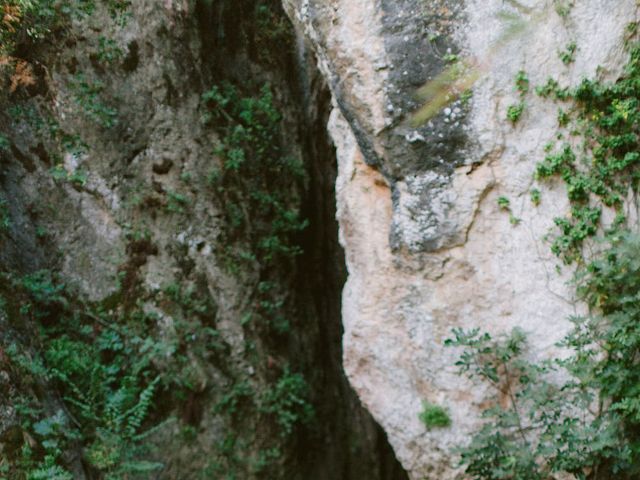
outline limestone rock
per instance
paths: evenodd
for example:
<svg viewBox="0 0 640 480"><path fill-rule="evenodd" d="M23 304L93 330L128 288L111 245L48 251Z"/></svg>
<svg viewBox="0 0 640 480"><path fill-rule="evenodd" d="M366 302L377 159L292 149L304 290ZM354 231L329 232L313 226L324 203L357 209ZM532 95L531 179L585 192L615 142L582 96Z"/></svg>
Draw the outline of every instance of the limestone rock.
<svg viewBox="0 0 640 480"><path fill-rule="evenodd" d="M636 1L587 0L576 2L567 16L559 15L552 2L485 0L448 1L444 0L284 0L289 14L305 32L318 54L320 66L331 87L335 108L328 126L338 151L339 175L337 182L338 216L349 274L343 295L344 367L360 398L385 429L396 454L413 479L447 480L460 477L450 448L465 442L479 423L479 407L487 391L456 376L454 364L458 353L442 346L453 327L478 327L495 333L506 332L517 326L529 333L534 358L558 355L555 344L569 328L566 319L576 306L567 282L572 272L564 268L559 276L554 269L558 263L543 238L553 227L552 218L567 214L566 193L556 184L537 185L532 176L537 162L543 158L543 146L555 137L557 106L529 93L522 118L515 126L505 118L507 107L520 101L513 82L518 70L525 70L534 88L553 76L566 86L597 73L614 79L627 59L623 47L625 25L638 19ZM421 126L411 127L409 113L419 105L414 96L418 86L436 77L449 62L467 58L478 77L468 106L456 101ZM418 419L423 399L449 408L452 427L428 432ZM574 63L565 66L557 55L572 40L578 45ZM496 203L500 195L509 198L514 222ZM542 203L536 208L528 196L532 186L542 190ZM503 11L519 21L515 34L504 21Z"/></svg>

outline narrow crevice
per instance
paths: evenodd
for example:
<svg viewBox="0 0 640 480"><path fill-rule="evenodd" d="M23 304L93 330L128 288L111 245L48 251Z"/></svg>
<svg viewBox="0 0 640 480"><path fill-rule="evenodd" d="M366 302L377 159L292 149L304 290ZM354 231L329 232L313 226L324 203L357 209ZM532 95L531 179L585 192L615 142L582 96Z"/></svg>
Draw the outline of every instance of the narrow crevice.
<svg viewBox="0 0 640 480"><path fill-rule="evenodd" d="M327 126L332 103L328 88L316 66L317 62L305 47L304 40L297 41L298 54L297 93L304 116L299 125L299 136L304 153L309 177L309 184L303 204L303 215L311 222L303 238L303 253L298 262L300 300L306 307L307 330L314 333L303 337L300 353L309 357L309 371L305 372L314 387L315 403L318 407L318 432L299 444L298 454L300 478L312 480L336 479L345 480L404 480L408 478L395 456L384 431L361 404L347 379L342 366L342 336L341 301L342 291L347 275L344 253L338 239L335 186L337 171L336 152L328 133Z"/></svg>

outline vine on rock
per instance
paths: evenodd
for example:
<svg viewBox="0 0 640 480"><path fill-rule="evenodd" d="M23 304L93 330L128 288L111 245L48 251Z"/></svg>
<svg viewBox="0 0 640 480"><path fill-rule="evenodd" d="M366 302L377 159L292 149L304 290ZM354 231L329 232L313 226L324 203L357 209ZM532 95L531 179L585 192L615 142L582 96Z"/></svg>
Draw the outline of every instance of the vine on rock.
<svg viewBox="0 0 640 480"><path fill-rule="evenodd" d="M576 87L562 87L554 78L535 89L539 96L562 103L558 118L558 143L546 146L547 155L536 167L536 179L545 183L559 178L566 187L570 210L567 216L553 219L558 231L551 237L551 250L562 262L576 266L575 282L579 299L588 306L588 314L570 319L574 327L558 346L572 353L568 358L533 362L526 359L526 335L520 329L498 339L475 328L468 331L456 328L446 345L464 349L457 365L461 374L490 384L499 399L483 411L484 424L467 445L457 449L465 472L473 479L544 480L558 478L573 478L581 480L640 478L640 275L640 237L625 207L635 203L640 177L640 43L634 40L637 23L627 26L627 44L629 60L621 77L615 83L586 78ZM534 204L540 204L541 192L531 191ZM571 50L571 62L576 48L573 43Z"/></svg>

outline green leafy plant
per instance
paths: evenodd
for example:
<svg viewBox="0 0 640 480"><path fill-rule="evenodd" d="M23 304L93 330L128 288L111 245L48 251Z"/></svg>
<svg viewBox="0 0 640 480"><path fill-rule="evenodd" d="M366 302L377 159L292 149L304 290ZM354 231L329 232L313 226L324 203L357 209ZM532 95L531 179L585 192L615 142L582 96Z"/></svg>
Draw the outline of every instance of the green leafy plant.
<svg viewBox="0 0 640 480"><path fill-rule="evenodd" d="M252 212L254 219L250 233L253 238L251 243L258 248L257 255L267 263L286 257L298 255L300 251L291 240L291 235L304 229L308 223L299 218L299 214L286 204L296 201L294 194L296 183L303 179L304 170L299 161L285 155L278 132L281 115L275 108L271 91L267 85L262 87L258 97L241 97L237 89L228 83L221 87L215 86L201 97L207 108L203 121L213 125L222 124L225 135L216 152L223 161L222 169L216 171L208 179L225 198L230 218L229 224L236 230L246 230L249 222L245 212ZM249 204L245 210L239 206L240 200ZM239 193L249 193L240 198Z"/></svg>
<svg viewBox="0 0 640 480"><path fill-rule="evenodd" d="M172 191L167 191L167 201L165 209L167 213L175 213L179 214L184 213L185 207L188 203L187 198L185 195Z"/></svg>
<svg viewBox="0 0 640 480"><path fill-rule="evenodd" d="M7 152L10 148L10 142L8 138L4 135L0 133L0 152L3 151Z"/></svg>
<svg viewBox="0 0 640 480"><path fill-rule="evenodd" d="M18 42L26 38L32 41L40 40L55 29L61 26L72 17L80 17L90 14L94 11L95 6L93 0L0 0L0 8L3 14L3 20L0 26L0 57L12 56Z"/></svg>
<svg viewBox="0 0 640 480"><path fill-rule="evenodd" d="M554 0L555 11L561 18L566 19L569 15L571 11L574 6L574 0Z"/></svg>
<svg viewBox="0 0 640 480"><path fill-rule="evenodd" d="M519 103L508 106L507 111L507 119L511 121L513 125L518 122L522 115L526 106L524 99L529 90L529 85L530 83L527 75L525 71L521 70L517 73L515 80L515 88L519 95L521 100Z"/></svg>
<svg viewBox="0 0 640 480"><path fill-rule="evenodd" d="M451 420L447 411L443 407L425 401L423 404L423 410L419 413L419 418L429 430L436 428L444 428L451 425Z"/></svg>
<svg viewBox="0 0 640 480"><path fill-rule="evenodd" d="M444 54L443 60L448 63L454 63L458 62L459 58L460 57L456 54L450 53L445 55Z"/></svg>
<svg viewBox="0 0 640 480"><path fill-rule="evenodd" d="M510 201L507 197L503 196L500 196L497 201L497 203L500 209L508 211L510 210Z"/></svg>
<svg viewBox="0 0 640 480"><path fill-rule="evenodd" d="M98 124L105 128L111 128L117 124L117 118L118 114L117 110L106 105L102 98L105 89L105 85L99 81L90 82L84 74L77 74L70 84L76 102L82 109L86 115Z"/></svg>
<svg viewBox="0 0 640 480"><path fill-rule="evenodd" d="M570 318L573 328L558 346L571 354L560 359L533 362L529 359L525 334L520 330L495 338L477 329L467 330L453 329L454 338L446 340L446 346L462 349L458 364L460 373L490 386L490 406L483 411L484 424L467 445L457 449L466 474L477 480L512 479L545 480L559 476L580 480L615 479L630 480L640 476L640 364L636 356L640 348L640 312L638 298L640 287L640 237L635 226L629 223L623 205L630 191L636 194L640 175L638 149L640 45L629 41L630 60L622 77L613 83L585 79L575 88L561 87L552 79L535 90L543 97L570 104L559 113L559 128L571 128L570 134L583 140L580 150L571 142L546 147L547 156L537 165L536 176L539 181L558 178L565 184L571 209L567 216L554 219L559 233L553 238L551 249L564 263L576 263L575 283L578 297L588 308L587 315ZM615 214L615 219L603 228L601 219L604 208ZM598 249L585 248L589 238L597 242ZM536 204L540 195L531 190L532 200Z"/></svg>
<svg viewBox="0 0 640 480"><path fill-rule="evenodd" d="M219 402L215 406L214 411L217 413L223 412L232 415L237 414L240 404L245 401L252 401L254 394L253 389L249 383L245 381L242 381L234 384L228 392L224 394Z"/></svg>
<svg viewBox="0 0 640 480"><path fill-rule="evenodd" d="M280 428L281 436L287 436L291 435L295 426L299 424L305 424L311 421L314 416L314 410L308 400L309 387L303 376L298 373L292 373L289 369L285 369L282 375L274 385L263 393L260 399L260 411L273 416Z"/></svg>
<svg viewBox="0 0 640 480"><path fill-rule="evenodd" d="M287 266L302 252L297 240L298 235L307 227L308 222L299 216L300 193L305 179L304 167L298 159L287 155L281 131L281 114L276 108L270 86L263 85L256 96L243 96L238 88L228 83L213 88L203 94L203 122L219 131L222 139L215 152L222 165L213 169L207 179L214 193L224 206L227 244L224 254L230 269L237 271L239 265L256 265L265 274L254 293L256 309L251 317L255 326L264 325L281 334L289 332L289 323L283 314L286 296L274 279L275 272Z"/></svg>
<svg viewBox="0 0 640 480"><path fill-rule="evenodd" d="M563 51L558 52L559 57L563 64L568 65L574 62L575 58L575 54L577 49L577 44L574 42L570 42Z"/></svg>
<svg viewBox="0 0 640 480"><path fill-rule="evenodd" d="M51 175L55 180L60 181L64 181L68 182L77 187L84 187L88 180L88 176L86 172L81 168L75 170L70 172L67 170L63 164L56 164L50 171Z"/></svg>
<svg viewBox="0 0 640 480"><path fill-rule="evenodd" d="M511 121L514 125L521 117L525 107L525 103L521 102L517 104L509 105L507 109L507 119Z"/></svg>
<svg viewBox="0 0 640 480"><path fill-rule="evenodd" d="M581 259L580 249L584 241L597 233L600 223L602 208L610 208L621 214L623 201L630 189L635 189L640 175L637 132L637 122L640 117L637 107L637 80L640 76L638 61L640 57L640 47L636 44L629 44L630 59L621 78L615 84L585 79L575 88L560 87L555 80L549 79L545 85L537 89L538 94L544 97L571 103L571 109L563 108L559 116L560 127L571 128L571 134L584 138L584 147L577 156L575 146L568 142L550 151L543 161L538 164L536 174L538 179L543 180L558 177L566 184L568 197L571 204L570 216L554 219L561 233L553 240L553 251L569 264Z"/></svg>
<svg viewBox="0 0 640 480"><path fill-rule="evenodd" d="M496 404L484 411L485 424L468 445L460 449L461 459L466 471L477 479L548 478L552 472L564 472L577 479L602 478L587 476L586 472L599 472L605 478L614 471L619 479L637 478L638 470L640 397L636 389L640 366L630 356L640 345L640 333L636 327L640 311L629 298L636 295L640 287L640 265L636 260L640 252L640 237L627 233L620 237L603 257L593 262L578 278L578 291L593 313L586 317L572 318L574 328L559 345L574 352L572 357L535 363L526 359L526 337L522 331L514 330L510 335L496 340L477 329L468 331L454 330L454 338L446 341L447 346L464 348L457 365L461 373L489 383L495 391ZM556 383L560 371L566 380L560 384Z"/></svg>
<svg viewBox="0 0 640 480"><path fill-rule="evenodd" d="M108 314L97 307L77 302L64 284L59 283L52 272L43 270L21 278L0 274L0 288L12 288L13 296L5 307L11 316L25 316L27 320L35 320L39 327L36 332L42 353L24 350L13 344L6 352L21 378L34 379L59 393L65 408L52 415L38 408L35 398L30 398L22 405L18 405L23 423L21 427L26 433L20 456L10 461L8 470L18 478L73 478L66 468L65 456L69 448L85 447L83 461L107 478L119 479L156 470L162 465L145 460L149 447L145 439L163 424L152 420L153 402L162 380L152 363L156 351L151 338L143 339L133 329L122 325L115 312Z"/></svg>
<svg viewBox="0 0 640 480"><path fill-rule="evenodd" d="M538 206L541 202L541 192L538 188L534 188L530 190L530 197L531 201L534 206Z"/></svg>
<svg viewBox="0 0 640 480"><path fill-rule="evenodd" d="M524 70L520 70L516 75L515 82L516 89L522 98L529 92L530 82L528 76Z"/></svg>
<svg viewBox="0 0 640 480"><path fill-rule="evenodd" d="M98 39L98 48L96 54L98 61L104 64L111 65L123 58L124 53L115 40L101 35Z"/></svg>

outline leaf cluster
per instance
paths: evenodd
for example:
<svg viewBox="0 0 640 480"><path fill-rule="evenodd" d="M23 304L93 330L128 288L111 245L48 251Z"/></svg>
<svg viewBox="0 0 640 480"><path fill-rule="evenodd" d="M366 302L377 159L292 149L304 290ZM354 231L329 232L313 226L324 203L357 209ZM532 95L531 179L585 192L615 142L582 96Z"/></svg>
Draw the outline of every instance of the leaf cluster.
<svg viewBox="0 0 640 480"><path fill-rule="evenodd" d="M264 318L269 326L280 333L289 330L288 320L282 315L283 297L278 291L277 283L271 279L275 271L287 265L302 252L297 239L309 223L299 215L300 193L304 187L305 175L304 167L300 160L287 155L282 132L282 117L277 108L269 85L262 85L257 95L244 96L236 86L226 83L215 87L202 95L204 122L217 130L222 136L214 154L221 160L221 166L213 169L208 181L224 207L227 242L227 256L237 262L247 262L251 265L258 265L262 275L256 294L257 298L255 316ZM249 244L249 249L231 248L245 242Z"/></svg>
<svg viewBox="0 0 640 480"><path fill-rule="evenodd" d="M640 44L631 44L630 57L623 76L614 83L585 79L575 88L560 87L556 81L551 79L543 86L536 89L539 95L570 103L567 109L561 109L559 116L560 127L567 129L570 136L581 139L580 145L575 141L565 141L559 148L549 153L537 167L536 175L539 180L560 177L566 185L571 208L567 217L554 219L561 233L553 240L553 251L568 264L581 259L581 248L585 239L597 235L602 207L612 208L619 215L614 229L625 223L623 204L629 193L637 190L640 173L640 141L639 137L640 115L638 96L640 92Z"/></svg>
<svg viewBox="0 0 640 480"><path fill-rule="evenodd" d="M8 352L13 364L21 370L23 376L45 384L60 393L64 408L52 415L37 408L26 407L36 399L30 399L21 407L25 440L19 457L9 467L13 473L26 472L29 478L72 478L68 472L65 452L72 446L83 446L84 460L106 478L120 479L132 474L157 470L161 465L143 459L147 452L144 439L159 425L152 420L154 407L153 400L162 381L154 366L155 350L131 327L123 325L115 313L107 314L96 306L78 303L64 284L59 283L50 271L39 271L20 279L11 279L16 298L6 307L10 316L22 315L36 322L41 351L29 353L15 345Z"/></svg>
<svg viewBox="0 0 640 480"><path fill-rule="evenodd" d="M462 465L471 478L481 480L532 480L548 480L559 474L570 474L574 479L602 478L588 473L608 468L621 474L620 478L633 478L622 475L629 463L629 449L623 448L622 427L618 417L608 412L592 413L599 397L596 385L585 380L592 377L586 373L593 367L584 363L584 355L579 353L569 360L557 360L534 363L526 359L526 335L516 328L507 336L496 339L476 329L467 331L456 328L453 339L447 340L446 345L465 349L457 363L460 372L472 379L487 382L494 392L491 403L483 412L484 425L473 436L469 444L458 449ZM566 383L558 384L552 380L557 371L572 374ZM566 343L581 352L584 347L570 335Z"/></svg>

